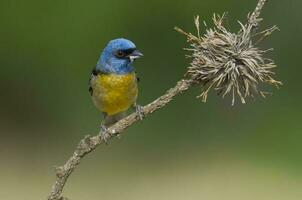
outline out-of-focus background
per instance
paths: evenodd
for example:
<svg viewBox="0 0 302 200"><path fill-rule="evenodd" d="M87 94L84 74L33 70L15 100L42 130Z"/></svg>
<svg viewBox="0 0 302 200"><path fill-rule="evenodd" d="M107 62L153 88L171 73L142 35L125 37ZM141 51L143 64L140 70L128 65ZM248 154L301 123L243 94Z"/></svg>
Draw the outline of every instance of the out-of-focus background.
<svg viewBox="0 0 302 200"><path fill-rule="evenodd" d="M107 1L93 0L87 1L63 0L41 1L36 0L20 1L2 1L0 3L0 157L0 199L11 200L40 200L46 198L54 181L54 166L62 164L72 153L77 143L85 134L97 134L101 116L91 102L87 85L90 73L95 64L102 49L111 38L124 37L133 40L145 55L142 59L136 61L135 65L141 79L139 101L142 105L148 103L174 85L177 80L181 78L190 60L186 59L182 48L186 46L185 37L174 31L172 27L176 25L194 33L193 16L198 15L209 24L213 13L222 13L228 10L230 28L236 31L239 27L237 20L245 20L248 12L253 10L257 0L187 0L163 1L117 0ZM231 106L231 102L212 94L206 104L194 98L198 93L198 89L192 90L179 97L169 105L128 129L121 140L115 139L109 145L100 147L86 158L71 177L66 187L65 194L73 200L94 199L112 200L117 199L164 200L169 199L180 200L184 199L231 200L302 200L302 137L301 52L302 35L301 18L302 1L296 0L275 0L268 2L264 10L262 28L277 24L282 31L274 33L272 37L261 45L265 48L274 47L275 51L269 54L278 64L277 77L285 83L280 90L269 88L274 94L266 99L258 97L244 105Z"/></svg>

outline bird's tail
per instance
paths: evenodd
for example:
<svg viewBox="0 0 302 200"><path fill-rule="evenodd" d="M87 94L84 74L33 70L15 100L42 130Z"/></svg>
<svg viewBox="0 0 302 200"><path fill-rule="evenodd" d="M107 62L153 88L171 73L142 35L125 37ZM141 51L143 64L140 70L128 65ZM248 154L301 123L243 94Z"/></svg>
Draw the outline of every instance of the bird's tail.
<svg viewBox="0 0 302 200"><path fill-rule="evenodd" d="M121 119L127 116L127 112L121 112L113 115L109 115L105 116L103 124L107 127L108 127L112 125Z"/></svg>

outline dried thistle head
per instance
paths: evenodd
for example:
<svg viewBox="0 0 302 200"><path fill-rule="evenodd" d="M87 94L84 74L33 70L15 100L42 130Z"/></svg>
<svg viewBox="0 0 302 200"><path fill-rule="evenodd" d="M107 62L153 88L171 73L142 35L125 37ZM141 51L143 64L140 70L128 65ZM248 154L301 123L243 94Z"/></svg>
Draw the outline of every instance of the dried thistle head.
<svg viewBox="0 0 302 200"><path fill-rule="evenodd" d="M241 102L245 103L247 97L254 96L254 94L261 94L264 98L267 93L260 90L260 83L268 83L277 87L283 83L273 79L274 72L272 71L276 66L273 60L264 57L265 53L270 50L262 50L256 45L278 28L276 26L261 32L255 30L261 20L258 18L261 8L256 9L259 13L254 13L248 16L249 21L245 25L239 22L241 29L236 33L230 32L224 25L225 15L220 16L214 14L213 20L214 24L214 28L207 28L206 33L202 36L200 36L199 16L195 17L195 23L197 30L197 36L185 32L178 28L176 30L186 35L191 48L185 49L191 52L189 56L192 60L186 74L196 83L202 86L202 91L198 98L200 98L205 102L211 89L213 89L223 97L230 93L232 97L232 105L234 105L236 95L240 98Z"/></svg>

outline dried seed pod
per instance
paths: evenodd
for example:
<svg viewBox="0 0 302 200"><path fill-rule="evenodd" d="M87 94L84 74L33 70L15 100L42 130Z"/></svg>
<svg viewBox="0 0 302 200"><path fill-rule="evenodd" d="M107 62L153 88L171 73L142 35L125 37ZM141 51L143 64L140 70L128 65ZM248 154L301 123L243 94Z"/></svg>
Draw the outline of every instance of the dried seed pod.
<svg viewBox="0 0 302 200"><path fill-rule="evenodd" d="M244 25L240 22L241 29L236 33L230 32L224 25L225 15L220 16L214 14L213 20L214 24L214 28L207 28L204 35L200 36L199 16L195 18L195 25L197 29L197 36L187 33L180 29L176 28L179 32L186 35L190 47L186 49L191 53L187 56L192 59L186 75L190 77L194 82L202 87L201 95L197 96L205 102L211 89L213 89L224 98L227 94L232 94L232 105L234 105L236 96L239 97L242 103L246 103L246 98L256 93L265 96L266 92L261 91L259 85L262 83L268 83L277 87L283 83L277 81L273 78L274 72L272 71L276 66L273 60L265 58L263 54L272 49L266 50L262 50L256 45L278 28L276 26L261 32L257 32L256 28L261 20L258 18L259 14L252 13L248 19L248 23Z"/></svg>

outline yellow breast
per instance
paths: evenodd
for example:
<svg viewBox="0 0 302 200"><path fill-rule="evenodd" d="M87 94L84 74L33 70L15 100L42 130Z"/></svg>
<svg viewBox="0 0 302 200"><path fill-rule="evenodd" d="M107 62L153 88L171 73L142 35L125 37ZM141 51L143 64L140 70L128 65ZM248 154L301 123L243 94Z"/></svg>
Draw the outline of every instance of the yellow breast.
<svg viewBox="0 0 302 200"><path fill-rule="evenodd" d="M93 101L97 108L109 115L113 115L125 111L136 102L137 97L138 93L137 81L135 73L124 74L126 75L108 74L102 74L98 75L91 80L91 86L93 90L92 97Z"/></svg>

